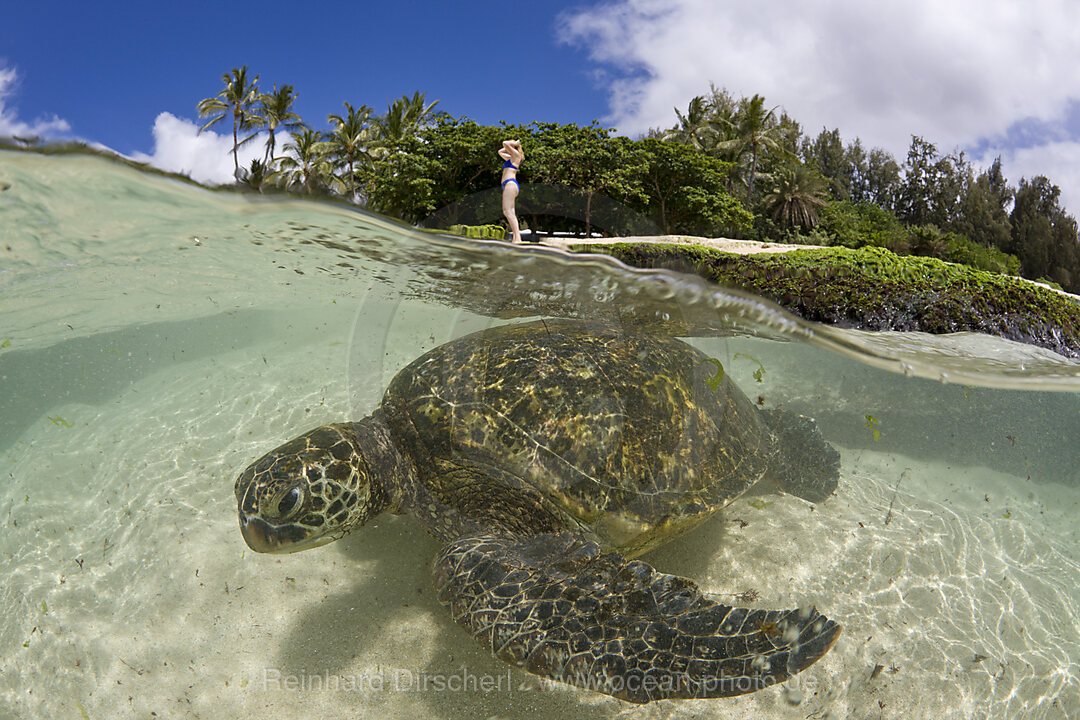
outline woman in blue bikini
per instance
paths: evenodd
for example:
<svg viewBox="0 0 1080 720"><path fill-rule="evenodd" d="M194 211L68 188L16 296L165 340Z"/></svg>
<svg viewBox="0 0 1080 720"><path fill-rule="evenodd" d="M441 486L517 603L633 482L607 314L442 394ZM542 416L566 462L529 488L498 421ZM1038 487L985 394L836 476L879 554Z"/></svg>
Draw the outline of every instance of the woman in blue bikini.
<svg viewBox="0 0 1080 720"><path fill-rule="evenodd" d="M521 188L516 177L524 156L520 140L507 140L502 143L502 147L497 153L504 161L501 178L502 192L502 209L512 231L512 242L521 243L521 236L515 208L515 200Z"/></svg>

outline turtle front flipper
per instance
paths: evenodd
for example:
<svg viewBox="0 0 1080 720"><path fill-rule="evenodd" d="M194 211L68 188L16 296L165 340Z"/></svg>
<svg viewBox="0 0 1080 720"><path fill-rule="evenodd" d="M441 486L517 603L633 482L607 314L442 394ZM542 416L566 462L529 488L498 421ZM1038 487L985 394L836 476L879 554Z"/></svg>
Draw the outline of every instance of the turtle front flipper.
<svg viewBox="0 0 1080 720"><path fill-rule="evenodd" d="M489 535L464 537L446 545L434 563L434 581L440 601L451 609L452 617L497 657L537 675L637 703L669 698L708 698L742 695L786 680L825 655L839 635L841 627L814 610L769 611L730 607L705 599L695 582L659 572L643 562L626 560L617 553L602 553L598 544L565 534L546 534L523 538Z"/></svg>
<svg viewBox="0 0 1080 720"><path fill-rule="evenodd" d="M837 488L840 468L840 455L822 436L813 419L781 410L764 410L763 413L778 439L779 445L778 451L770 465L767 475L781 490L813 503L820 503L827 499Z"/></svg>

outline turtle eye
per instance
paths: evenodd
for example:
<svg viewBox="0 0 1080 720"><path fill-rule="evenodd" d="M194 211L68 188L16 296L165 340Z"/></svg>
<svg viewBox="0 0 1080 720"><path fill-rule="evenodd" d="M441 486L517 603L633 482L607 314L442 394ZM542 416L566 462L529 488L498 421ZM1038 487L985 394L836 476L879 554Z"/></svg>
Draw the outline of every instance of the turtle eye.
<svg viewBox="0 0 1080 720"><path fill-rule="evenodd" d="M301 492L299 488L292 488L278 503L277 510L279 517L286 518L300 506L301 496Z"/></svg>

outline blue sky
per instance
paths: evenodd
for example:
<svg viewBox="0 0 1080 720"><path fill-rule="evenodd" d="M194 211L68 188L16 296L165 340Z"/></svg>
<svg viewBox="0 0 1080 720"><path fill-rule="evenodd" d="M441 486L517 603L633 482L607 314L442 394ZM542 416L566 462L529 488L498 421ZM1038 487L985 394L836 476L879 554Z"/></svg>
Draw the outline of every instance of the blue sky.
<svg viewBox="0 0 1080 720"><path fill-rule="evenodd" d="M467 115L483 123L545 121L587 123L596 118L631 135L674 121L673 110L715 83L738 94L760 93L801 121L807 134L838 126L843 137L886 148L902 161L912 134L922 135L945 152L963 150L983 164L1002 154L1010 181L1045 173L1062 188L1065 207L1080 215L1080 5L1070 0L830 0L772 0L768 4L729 0L551 0L533 3L444 1L264 3L200 2L36 2L12 2L0 15L0 133L79 137L204 179L232 169L222 158L223 137L195 134L195 103L219 92L223 72L246 63L266 87L289 82L299 91L298 113L317 128L346 101L383 110L389 100L420 89L454 116Z"/></svg>
<svg viewBox="0 0 1080 720"><path fill-rule="evenodd" d="M18 3L4 12L0 24L0 63L18 71L19 83L10 102L24 121L56 114L70 123L73 133L126 153L151 150L153 121L161 111L194 119L196 102L220 91L222 73L245 64L261 77L262 85L292 84L299 93L298 111L308 122L322 126L328 113L341 111L343 100L384 111L387 101L419 89L453 115L469 115L481 122L546 120L587 122L607 112L605 97L593 84L588 60L581 49L559 43L554 22L566 2L383 2L301 3L272 0L257 3L189 2L86 3L39 0Z"/></svg>

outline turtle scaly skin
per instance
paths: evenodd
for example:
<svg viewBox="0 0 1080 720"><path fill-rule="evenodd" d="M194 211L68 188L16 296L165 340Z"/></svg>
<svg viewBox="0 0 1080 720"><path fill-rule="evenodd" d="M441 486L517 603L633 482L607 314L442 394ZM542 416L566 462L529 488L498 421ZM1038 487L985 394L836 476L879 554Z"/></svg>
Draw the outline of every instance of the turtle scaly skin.
<svg viewBox="0 0 1080 720"><path fill-rule="evenodd" d="M512 543L501 537L469 537L449 544L436 559L434 578L440 601L449 606L453 617L495 656L533 673L637 703L660 699L725 697L749 693L788 679L828 652L841 628L814 610L771 611L729 607L706 599L691 580L658 572L644 562L628 561L616 553L602 554L597 544L564 534L534 536Z"/></svg>
<svg viewBox="0 0 1080 720"><path fill-rule="evenodd" d="M840 459L807 418L759 411L727 377L715 379L716 364L687 344L668 336L634 335L572 321L548 321L492 328L437 347L397 373L375 413L361 421L320 427L257 460L237 478L236 491L242 531L250 547L262 552L289 552L324 544L353 531L379 512L412 513L445 546L435 561L433 578L441 603L491 653L532 673L638 703L664 698L721 697L747 693L783 681L824 656L840 634L840 626L811 609L778 611L737 609L706 599L691 580L661 573L631 558L692 528L762 479L813 502L824 500L836 488Z"/></svg>

